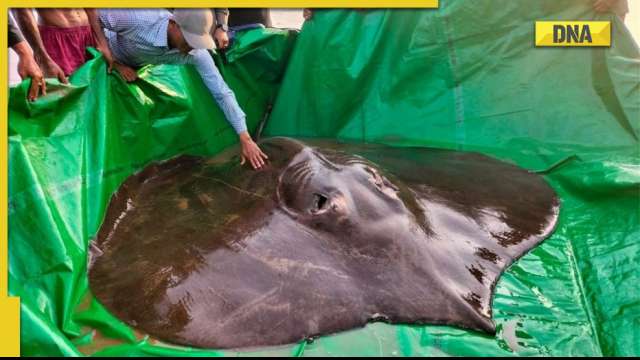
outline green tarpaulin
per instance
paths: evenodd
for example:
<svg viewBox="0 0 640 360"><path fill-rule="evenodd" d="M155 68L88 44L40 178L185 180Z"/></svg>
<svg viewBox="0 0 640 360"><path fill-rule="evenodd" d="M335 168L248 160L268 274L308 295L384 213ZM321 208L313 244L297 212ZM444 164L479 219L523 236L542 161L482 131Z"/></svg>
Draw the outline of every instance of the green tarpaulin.
<svg viewBox="0 0 640 360"><path fill-rule="evenodd" d="M284 79L280 79L293 36L287 33L248 33L219 64L248 115L251 130L262 117L269 99L277 99L264 134L300 137L321 137L404 146L426 146L483 152L542 173L562 198L560 222L553 236L513 265L499 280L493 305L498 332L495 337L447 326L409 326L375 323L358 330L322 337L310 343L241 352L188 349L162 344L137 333L113 317L87 293L86 256L88 243L99 227L108 198L123 179L149 162L182 153L213 154L234 142L233 133L192 69L169 66L148 67L140 71L142 80L130 86L114 75L107 76L102 59L92 60L72 77L72 86L60 86L43 100L31 105L25 101L26 83L10 90L9 203L10 293L22 299L22 354L177 355L640 355L640 52L625 27L613 14L595 15L589 2L579 0L509 1L442 1L438 10L319 10L304 26L288 62ZM534 48L534 20L612 20L612 48Z"/></svg>
<svg viewBox="0 0 640 360"><path fill-rule="evenodd" d="M76 355L103 350L105 354L130 354L136 351L167 353L161 348L152 346L109 313L89 295L86 271L88 244L99 228L111 195L124 179L150 162L173 157L178 154L214 154L236 142L238 138L193 67L167 65L146 67L138 71L140 80L128 85L117 74L108 75L102 57L90 61L72 75L68 87L49 82L47 96L34 103L27 102L25 95L29 84L25 82L10 90L9 111L9 294L21 297L21 350L23 355ZM248 128L253 130L264 117L269 104L275 99L297 32L282 30L258 29L242 33L236 38L234 47L223 56L215 56L216 63L247 114ZM125 344L119 347L105 347L118 343Z"/></svg>

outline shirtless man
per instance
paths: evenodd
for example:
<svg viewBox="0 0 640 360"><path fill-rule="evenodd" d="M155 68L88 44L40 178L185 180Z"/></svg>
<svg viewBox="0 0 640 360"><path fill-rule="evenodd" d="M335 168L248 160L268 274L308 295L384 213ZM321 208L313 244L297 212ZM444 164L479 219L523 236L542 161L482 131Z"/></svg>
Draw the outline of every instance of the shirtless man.
<svg viewBox="0 0 640 360"><path fill-rule="evenodd" d="M67 83L66 77L88 60L86 47L96 47L103 55L108 64L110 72L113 65L113 59L106 41L98 22L96 9L53 9L49 8L36 9L39 18L37 23L31 9L23 8L14 10L14 14L24 36L33 49L35 58L44 72L45 77L57 77L62 83Z"/></svg>

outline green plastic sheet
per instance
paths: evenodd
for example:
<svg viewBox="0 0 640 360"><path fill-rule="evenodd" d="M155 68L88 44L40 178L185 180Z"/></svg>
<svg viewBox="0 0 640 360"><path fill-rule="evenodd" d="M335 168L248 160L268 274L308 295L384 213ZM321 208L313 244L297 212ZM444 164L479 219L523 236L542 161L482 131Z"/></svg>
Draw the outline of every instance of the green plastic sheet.
<svg viewBox="0 0 640 360"><path fill-rule="evenodd" d="M140 352L151 355L177 353L153 344L110 315L89 293L86 273L88 244L99 228L110 197L124 179L150 162L170 158L182 153L210 155L235 144L238 138L193 67L168 65L144 67L138 71L140 79L129 85L115 72L108 76L104 60L93 50L95 57L71 75L69 86L48 80L48 95L33 103L26 101L27 81L9 90L9 293L21 297L21 355L78 355L87 354L122 355ZM265 118L266 110L274 100L297 35L295 30L256 29L238 34L232 49L213 58L247 115L248 126L251 131Z"/></svg>
<svg viewBox="0 0 640 360"><path fill-rule="evenodd" d="M637 45L621 21L613 15L595 15L589 1L550 0L538 1L448 1L442 1L440 10L397 10L317 11L301 32L265 133L272 135L325 137L402 146L423 146L482 152L542 173L559 194L562 202L559 224L553 236L512 266L499 281L493 305L498 334L494 337L443 326L372 326L352 334L322 338L306 349L306 354L439 355L640 355L640 82L640 57ZM534 48L534 21L539 20L612 20L612 48Z"/></svg>
<svg viewBox="0 0 640 360"><path fill-rule="evenodd" d="M288 346L239 352L192 349L164 344L138 333L110 315L87 291L86 258L88 243L99 227L110 195L126 177L150 162L183 153L212 154L235 143L235 136L192 68L169 66L148 67L140 70L141 80L131 86L114 75L106 75L104 62L97 57L72 76L70 86L50 84L52 94L33 104L25 102L26 82L9 91L9 208L10 294L22 297L22 355L294 355L640 355L640 74L640 52L623 24L611 14L596 15L583 0L486 0L464 1L442 0L438 10L317 10L298 37L289 59L293 33L262 30L246 33L224 58L214 57L248 115L250 130L255 129L271 99L276 101L264 134L384 143L395 146L424 146L483 152L542 173L562 198L560 222L555 234L508 269L498 283L493 306L498 332L495 337L447 326L412 326L375 323L359 329ZM534 48L533 41L534 20L612 20L612 48Z"/></svg>

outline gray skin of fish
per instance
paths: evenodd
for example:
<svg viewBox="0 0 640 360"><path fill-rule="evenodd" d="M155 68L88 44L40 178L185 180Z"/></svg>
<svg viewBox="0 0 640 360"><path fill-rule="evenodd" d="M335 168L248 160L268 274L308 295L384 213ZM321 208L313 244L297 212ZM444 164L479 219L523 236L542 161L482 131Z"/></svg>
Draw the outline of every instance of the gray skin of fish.
<svg viewBox="0 0 640 360"><path fill-rule="evenodd" d="M496 280L511 263L544 240L553 231L559 212L559 199L542 177L510 164L479 154L422 148L399 148L326 142L306 143L286 138L270 138L260 143L270 160L265 168L257 172L239 164L238 158L230 151L210 159L185 156L150 166L126 180L112 198L104 222L92 245L89 276L90 286L97 299L119 319L166 342L206 348L235 348L278 345L365 326L370 321L411 324L446 324L495 334L490 308Z"/></svg>

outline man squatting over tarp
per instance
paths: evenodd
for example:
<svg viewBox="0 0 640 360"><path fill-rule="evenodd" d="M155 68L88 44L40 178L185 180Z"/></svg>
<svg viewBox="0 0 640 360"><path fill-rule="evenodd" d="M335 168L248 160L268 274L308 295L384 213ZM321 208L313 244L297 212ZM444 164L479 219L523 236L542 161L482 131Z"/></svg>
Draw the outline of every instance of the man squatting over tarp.
<svg viewBox="0 0 640 360"><path fill-rule="evenodd" d="M19 9L18 16L23 32L36 51L36 58L43 68L46 77L58 77L60 81L66 83L66 77L86 61L85 47L96 46L103 54L110 68L114 66L126 81L134 81L137 77L136 72L128 66L138 67L148 64L192 64L197 70L211 94L240 138L242 165L248 160L255 169L262 167L267 157L249 135L246 124L246 115L240 107L233 92L226 84L207 50L215 47L210 31L213 25L213 15L211 9L176 9L173 14L165 9L100 9L75 9L77 13L73 24L57 21L53 26L43 25L37 26L29 9ZM65 12L53 10L43 15L39 9L40 20L65 19ZM220 41L220 36L216 37L223 47L228 41ZM46 55L38 58L38 54Z"/></svg>
<svg viewBox="0 0 640 360"><path fill-rule="evenodd" d="M239 136L242 149L242 165L247 159L255 169L263 166L267 157L249 135L246 124L246 116L240 107L233 92L226 84L207 50L215 47L210 31L213 25L213 15L210 9L176 9L173 14L164 9L133 10L129 9L100 9L99 14L100 25L104 28L108 43L115 60L120 63L136 67L148 64L190 64L194 65L208 89ZM132 69L126 69L126 65L118 65L118 69L126 79L131 79L131 73L136 74Z"/></svg>

